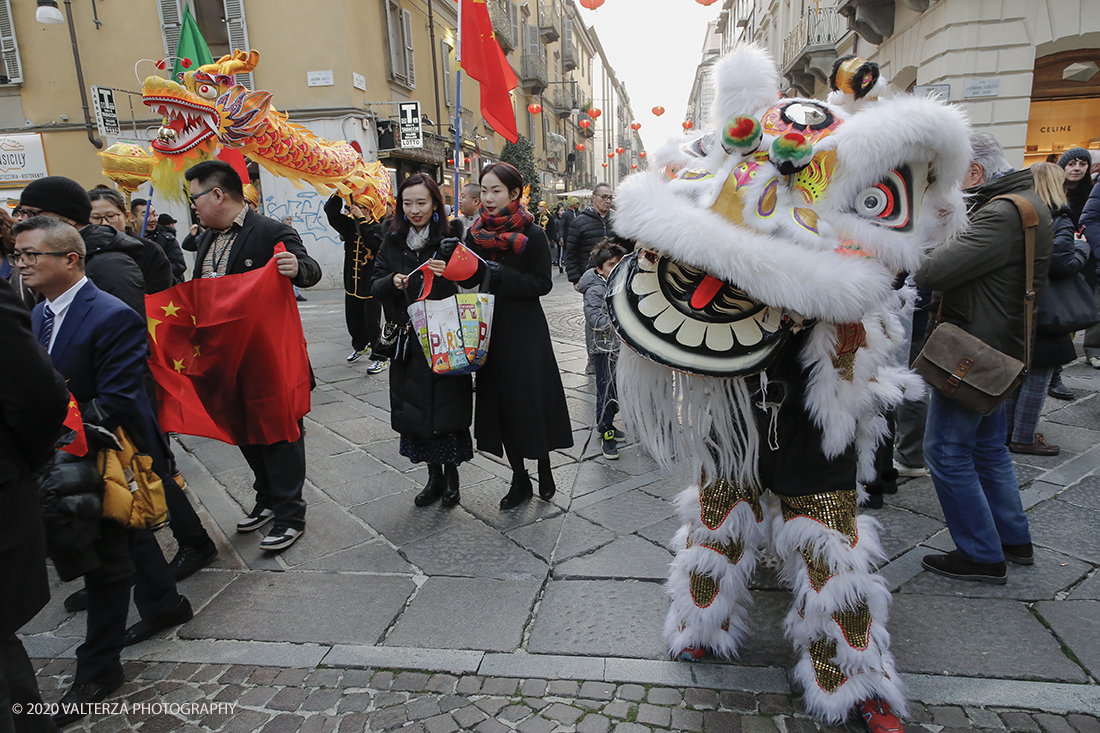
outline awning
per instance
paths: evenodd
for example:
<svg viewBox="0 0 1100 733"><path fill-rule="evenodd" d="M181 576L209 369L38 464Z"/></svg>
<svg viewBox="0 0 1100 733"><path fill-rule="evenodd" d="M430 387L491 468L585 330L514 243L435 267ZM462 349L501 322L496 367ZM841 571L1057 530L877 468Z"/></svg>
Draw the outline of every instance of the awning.
<svg viewBox="0 0 1100 733"><path fill-rule="evenodd" d="M579 198L587 198L591 197L592 191L591 189L580 189L582 190L577 190L560 193L556 193L555 195L560 198L567 198L572 196Z"/></svg>

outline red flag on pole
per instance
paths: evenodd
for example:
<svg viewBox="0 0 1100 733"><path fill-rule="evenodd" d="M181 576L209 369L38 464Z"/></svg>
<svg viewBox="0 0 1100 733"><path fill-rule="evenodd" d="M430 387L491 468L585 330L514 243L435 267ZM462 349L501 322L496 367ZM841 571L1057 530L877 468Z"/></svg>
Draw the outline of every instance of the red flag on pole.
<svg viewBox="0 0 1100 733"><path fill-rule="evenodd" d="M69 445L63 446L61 450L82 458L88 451L88 445L81 415L78 404L71 393L66 416L62 424L75 432L75 436Z"/></svg>
<svg viewBox="0 0 1100 733"><path fill-rule="evenodd" d="M149 363L157 385L160 425L164 431L209 437L233 444L267 444L299 438L298 422L310 409L310 375L305 340L290 281L278 273L274 258L261 269L243 274L193 280L145 298L151 353ZM280 242L274 252L286 251Z"/></svg>
<svg viewBox="0 0 1100 733"><path fill-rule="evenodd" d="M459 0L462 4L461 51L461 65L468 75L480 83L481 114L494 130L514 144L518 139L518 132L513 105L509 92L518 85L518 81L495 37L485 0Z"/></svg>

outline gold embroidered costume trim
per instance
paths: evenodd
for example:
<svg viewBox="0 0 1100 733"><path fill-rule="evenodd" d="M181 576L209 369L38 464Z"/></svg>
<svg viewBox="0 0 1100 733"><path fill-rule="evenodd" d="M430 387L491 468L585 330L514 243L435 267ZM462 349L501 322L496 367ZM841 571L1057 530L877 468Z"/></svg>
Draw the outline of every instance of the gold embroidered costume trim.
<svg viewBox="0 0 1100 733"><path fill-rule="evenodd" d="M711 576L693 571L690 575L690 590L694 604L701 608L706 608L713 602L719 591L718 583Z"/></svg>
<svg viewBox="0 0 1100 733"><path fill-rule="evenodd" d="M727 543L705 542L699 545L716 552L726 557L732 564L736 564L742 559L744 551L744 543L740 541L734 540ZM694 543L689 537L686 543L687 548L694 546Z"/></svg>
<svg viewBox="0 0 1100 733"><path fill-rule="evenodd" d="M809 650L810 657L818 684L825 691L831 693L841 686L847 679L841 669L831 661L835 657L837 646L835 641L827 639L821 639L812 643Z"/></svg>
<svg viewBox="0 0 1100 733"><path fill-rule="evenodd" d="M818 522L844 535L853 547L858 542L858 534L856 519L857 497L853 489L803 496L781 496L781 505L784 521L789 521L796 516L803 516Z"/></svg>
<svg viewBox="0 0 1100 733"><path fill-rule="evenodd" d="M817 558L807 549L803 549L801 552L807 567L807 572L812 586L816 592L820 592L827 582L833 577L828 562L823 558Z"/></svg>
<svg viewBox="0 0 1100 733"><path fill-rule="evenodd" d="M700 519L709 529L714 530L721 526L738 502L744 501L750 504L757 522L763 521L763 515L758 493L754 490L729 481L723 478L703 486L700 490Z"/></svg>
<svg viewBox="0 0 1100 733"><path fill-rule="evenodd" d="M832 617L840 627L849 645L857 649L866 649L869 643L869 636L872 619L867 603L863 603L853 609L848 609L834 613Z"/></svg>

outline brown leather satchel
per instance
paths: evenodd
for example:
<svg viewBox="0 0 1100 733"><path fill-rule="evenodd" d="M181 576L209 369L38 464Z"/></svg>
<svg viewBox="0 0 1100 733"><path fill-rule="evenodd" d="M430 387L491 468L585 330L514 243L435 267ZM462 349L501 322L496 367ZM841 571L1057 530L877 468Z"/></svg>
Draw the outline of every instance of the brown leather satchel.
<svg viewBox="0 0 1100 733"><path fill-rule="evenodd" d="M1025 310L1025 363L993 348L956 325L942 322L943 298L942 294L936 326L911 368L943 395L982 415L992 414L1024 380L1030 363L1032 344L1033 310L1036 294L1033 288L1035 248L1035 233L1038 223L1038 215L1030 201L1016 193L995 197L1012 200L1019 212L1025 232L1025 250L1026 268L1024 302Z"/></svg>

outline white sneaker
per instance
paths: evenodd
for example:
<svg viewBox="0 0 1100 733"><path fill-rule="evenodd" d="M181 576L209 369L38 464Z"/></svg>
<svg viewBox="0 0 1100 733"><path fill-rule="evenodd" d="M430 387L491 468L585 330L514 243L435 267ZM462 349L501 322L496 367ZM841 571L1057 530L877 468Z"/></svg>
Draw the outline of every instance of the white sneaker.
<svg viewBox="0 0 1100 733"><path fill-rule="evenodd" d="M260 544L261 549L267 551L276 551L285 549L294 543L305 531L293 528L276 526L264 539Z"/></svg>
<svg viewBox="0 0 1100 733"><path fill-rule="evenodd" d="M1100 357L1093 356L1087 359L1089 365L1096 369L1100 369Z"/></svg>
<svg viewBox="0 0 1100 733"><path fill-rule="evenodd" d="M376 374L385 370L388 365L388 361L384 359L377 360L374 360L368 364L366 370L368 374Z"/></svg>
<svg viewBox="0 0 1100 733"><path fill-rule="evenodd" d="M368 351L369 347L365 347L362 349L353 351L347 358L346 361L349 363L355 363L361 359Z"/></svg>
<svg viewBox="0 0 1100 733"><path fill-rule="evenodd" d="M916 467L906 465L895 460L893 463L894 468L898 473L899 477L923 477L929 474L925 467Z"/></svg>

